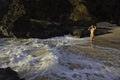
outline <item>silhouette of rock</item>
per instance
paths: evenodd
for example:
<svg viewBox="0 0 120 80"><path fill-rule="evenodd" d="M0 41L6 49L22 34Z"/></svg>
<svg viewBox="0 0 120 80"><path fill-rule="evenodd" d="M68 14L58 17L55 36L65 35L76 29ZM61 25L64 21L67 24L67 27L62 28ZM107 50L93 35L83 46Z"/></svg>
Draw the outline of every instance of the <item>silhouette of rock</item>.
<svg viewBox="0 0 120 80"><path fill-rule="evenodd" d="M0 68L0 80L26 80L24 79L20 79L17 73L18 72L13 71L10 67L6 68Z"/></svg>

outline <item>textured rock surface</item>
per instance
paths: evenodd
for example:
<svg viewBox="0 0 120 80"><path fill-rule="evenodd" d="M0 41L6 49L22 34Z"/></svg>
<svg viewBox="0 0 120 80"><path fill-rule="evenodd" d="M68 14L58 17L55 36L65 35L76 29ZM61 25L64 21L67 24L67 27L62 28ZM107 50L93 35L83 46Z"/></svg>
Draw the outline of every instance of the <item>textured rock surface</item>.
<svg viewBox="0 0 120 80"><path fill-rule="evenodd" d="M72 33L73 29L74 31L74 26L76 26L77 25L79 29L86 27L87 27L91 24L93 24L99 21L108 21L108 22L120 24L120 15L119 17L120 11L120 1L118 0L110 0L112 1L106 0L102 0L98 1L94 0L0 0L0 35L2 38L4 34L4 36L14 37L14 36L22 38L36 37L39 38L47 38ZM29 21L32 19L38 20L37 22L35 21ZM74 22L77 24L72 24L69 22ZM88 22L91 22L89 25ZM44 37L43 35L44 33Z"/></svg>

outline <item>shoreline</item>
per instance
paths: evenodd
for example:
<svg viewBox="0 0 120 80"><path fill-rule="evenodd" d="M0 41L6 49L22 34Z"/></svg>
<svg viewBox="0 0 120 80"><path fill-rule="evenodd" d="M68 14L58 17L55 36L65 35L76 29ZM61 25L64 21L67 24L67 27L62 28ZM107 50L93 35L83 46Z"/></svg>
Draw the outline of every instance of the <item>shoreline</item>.
<svg viewBox="0 0 120 80"><path fill-rule="evenodd" d="M120 50L120 26L116 26L118 27L112 27L112 29L108 31L112 32L110 33L109 33L101 35L95 36L95 41L94 39L93 44L104 47L106 47L118 49Z"/></svg>

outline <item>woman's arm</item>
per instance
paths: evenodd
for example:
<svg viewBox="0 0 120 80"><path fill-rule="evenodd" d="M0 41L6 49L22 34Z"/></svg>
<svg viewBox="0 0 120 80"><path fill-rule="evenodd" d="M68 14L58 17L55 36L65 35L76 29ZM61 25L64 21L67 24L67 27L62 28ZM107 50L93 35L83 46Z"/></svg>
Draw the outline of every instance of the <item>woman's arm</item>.
<svg viewBox="0 0 120 80"><path fill-rule="evenodd" d="M90 30L90 27L87 29Z"/></svg>
<svg viewBox="0 0 120 80"><path fill-rule="evenodd" d="M96 30L96 26L94 26L95 31Z"/></svg>
<svg viewBox="0 0 120 80"><path fill-rule="evenodd" d="M90 30L91 29L93 25L92 25L87 29Z"/></svg>

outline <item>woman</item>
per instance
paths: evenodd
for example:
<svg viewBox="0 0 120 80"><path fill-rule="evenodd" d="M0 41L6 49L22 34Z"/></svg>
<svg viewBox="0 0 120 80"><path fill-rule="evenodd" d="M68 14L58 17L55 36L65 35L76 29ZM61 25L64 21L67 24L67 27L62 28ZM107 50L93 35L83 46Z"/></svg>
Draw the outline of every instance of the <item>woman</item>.
<svg viewBox="0 0 120 80"><path fill-rule="evenodd" d="M92 25L87 29L90 30L90 40L92 45L93 41L95 35L94 34L95 29L96 31L96 26Z"/></svg>

